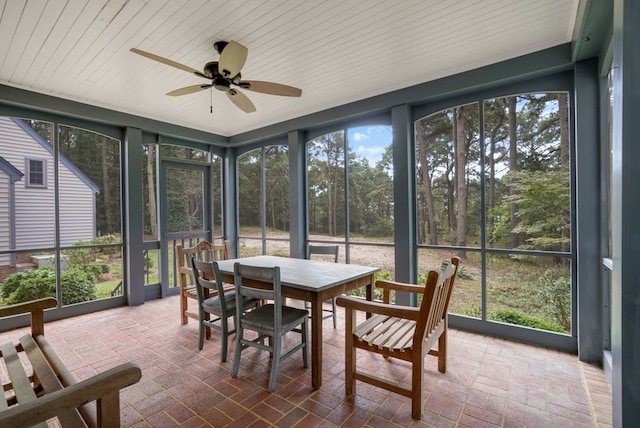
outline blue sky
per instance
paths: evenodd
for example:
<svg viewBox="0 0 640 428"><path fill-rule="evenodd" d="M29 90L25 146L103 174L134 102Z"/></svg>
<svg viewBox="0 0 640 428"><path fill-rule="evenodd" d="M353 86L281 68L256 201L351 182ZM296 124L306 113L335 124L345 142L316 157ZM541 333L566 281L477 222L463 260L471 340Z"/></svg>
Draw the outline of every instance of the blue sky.
<svg viewBox="0 0 640 428"><path fill-rule="evenodd" d="M358 157L365 157L372 168L381 158L387 146L391 145L392 141L392 126L367 126L365 127L350 128L348 131L348 138L349 144Z"/></svg>

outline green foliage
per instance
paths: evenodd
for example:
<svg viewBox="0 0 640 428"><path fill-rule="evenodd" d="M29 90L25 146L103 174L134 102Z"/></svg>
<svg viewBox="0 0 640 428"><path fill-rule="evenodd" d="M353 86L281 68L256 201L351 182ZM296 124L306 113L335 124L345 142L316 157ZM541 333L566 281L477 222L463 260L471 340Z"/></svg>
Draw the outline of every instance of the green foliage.
<svg viewBox="0 0 640 428"><path fill-rule="evenodd" d="M482 309L481 305L471 301L465 302L460 303L455 311L456 314L461 315L478 318L482 317ZM450 312L454 312L451 309Z"/></svg>
<svg viewBox="0 0 640 428"><path fill-rule="evenodd" d="M473 276L469 273L464 264L461 264L458 269L458 271L456 275L458 279L465 279L472 280Z"/></svg>
<svg viewBox="0 0 640 428"><path fill-rule="evenodd" d="M374 284L378 280L392 280L392 272L388 271L379 271L374 273ZM364 287L350 291L350 295L363 298L366 298L366 293ZM382 300L382 290L378 288L374 288L374 300ZM394 296L392 294L392 301Z"/></svg>
<svg viewBox="0 0 640 428"><path fill-rule="evenodd" d="M372 237L386 237L393 236L394 232L394 223L392 219L386 218L377 218L371 228L367 232L367 236Z"/></svg>
<svg viewBox="0 0 640 428"><path fill-rule="evenodd" d="M29 271L16 273L0 283L0 292L5 304L13 304L56 295L56 279L55 270L50 268L42 268ZM78 268L71 268L61 273L62 304L67 305L96 299L95 276Z"/></svg>
<svg viewBox="0 0 640 428"><path fill-rule="evenodd" d="M119 256L121 251L119 244L122 244L121 235L117 234L108 234L86 241L78 241L74 243L74 247L86 247L69 249L64 252L69 258L69 264L72 265L83 266L95 261L98 256L105 257ZM87 247L96 245L114 245L110 247L97 247L87 248Z"/></svg>
<svg viewBox="0 0 640 428"><path fill-rule="evenodd" d="M554 278L550 271L546 271L544 275L539 279L541 284L539 291L540 298L545 304L546 309L549 314L558 324L562 326L564 330L569 331L571 326L571 291L570 282L565 278Z"/></svg>
<svg viewBox="0 0 640 428"><path fill-rule="evenodd" d="M96 299L96 280L94 276L79 268L74 267L62 272L61 277L61 284L63 305L68 305Z"/></svg>
<svg viewBox="0 0 640 428"><path fill-rule="evenodd" d="M105 274L109 272L110 268L108 264L104 263L97 263L93 262L89 263L82 268L87 274L93 275L96 279Z"/></svg>
<svg viewBox="0 0 640 428"><path fill-rule="evenodd" d="M144 255L144 262L145 272L149 272L150 270L154 265L153 259L150 257L148 252L145 252Z"/></svg>
<svg viewBox="0 0 640 428"><path fill-rule="evenodd" d="M93 261L94 259L92 256L92 250L89 248L78 248L76 249L70 249L65 251L65 253L69 258L69 264L72 265L81 265L79 266L85 265ZM80 245L78 242L76 245Z"/></svg>
<svg viewBox="0 0 640 428"><path fill-rule="evenodd" d="M0 283L0 295L2 296L4 303L8 305L37 299L47 297L55 296L55 271L50 268L43 268L39 269L15 273Z"/></svg>
<svg viewBox="0 0 640 428"><path fill-rule="evenodd" d="M563 170L553 170L551 171L522 171L510 173L510 177L516 190L516 194L506 199L518 205L517 215L519 222L514 232L524 235L526 240L523 248L530 249L560 251L568 248L570 232L567 210L570 205L570 197L568 172Z"/></svg>
<svg viewBox="0 0 640 428"><path fill-rule="evenodd" d="M498 310L491 311L489 315L489 319L501 322L545 330L563 333L568 333L565 329L559 325L544 320L521 312L509 309L496 309Z"/></svg>

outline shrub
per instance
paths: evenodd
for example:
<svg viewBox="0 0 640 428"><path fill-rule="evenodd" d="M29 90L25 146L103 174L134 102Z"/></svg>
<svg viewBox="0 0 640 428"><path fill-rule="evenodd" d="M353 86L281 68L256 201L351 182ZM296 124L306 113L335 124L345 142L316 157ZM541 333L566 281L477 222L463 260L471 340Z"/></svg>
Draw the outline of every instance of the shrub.
<svg viewBox="0 0 640 428"><path fill-rule="evenodd" d="M55 271L49 267L17 273L10 276L0 283L0 293L2 296L5 304L9 305L52 296L55 296Z"/></svg>
<svg viewBox="0 0 640 428"><path fill-rule="evenodd" d="M97 263L93 262L88 264L81 269L87 273L93 275L97 279L102 275L108 273L110 269L108 264L104 263Z"/></svg>
<svg viewBox="0 0 640 428"><path fill-rule="evenodd" d="M552 318L566 330L569 331L571 324L571 293L570 282L564 278L553 278L551 271L546 271L543 277L539 279L541 283L539 290L541 301L545 303L545 309Z"/></svg>
<svg viewBox="0 0 640 428"><path fill-rule="evenodd" d="M6 304L14 304L42 298L56 296L56 279L55 270L51 268L41 268L33 270L14 274L0 283L0 292ZM78 268L71 268L61 273L62 304L67 305L96 299L96 281L94 276Z"/></svg>
<svg viewBox="0 0 640 428"><path fill-rule="evenodd" d="M71 268L61 273L61 284L63 305L68 305L96 299L96 279L92 274L88 273L81 269L77 268ZM53 287L55 291L55 280Z"/></svg>
<svg viewBox="0 0 640 428"><path fill-rule="evenodd" d="M567 333L567 330L560 326L554 323L513 310L507 309L500 309L492 311L489 315L489 319L501 322L545 330L563 333Z"/></svg>

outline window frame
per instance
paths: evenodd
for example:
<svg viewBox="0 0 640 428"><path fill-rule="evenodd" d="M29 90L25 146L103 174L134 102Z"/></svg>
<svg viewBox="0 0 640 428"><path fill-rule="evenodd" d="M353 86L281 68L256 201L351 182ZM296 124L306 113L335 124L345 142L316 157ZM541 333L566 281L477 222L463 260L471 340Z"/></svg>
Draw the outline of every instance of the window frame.
<svg viewBox="0 0 640 428"><path fill-rule="evenodd" d="M47 165L47 159L43 158L29 157L25 157L25 174L26 178L25 183L25 187L30 188L37 188L46 189L48 188ZM32 180L32 169L31 162L40 162L42 169L42 184L38 183L34 183Z"/></svg>

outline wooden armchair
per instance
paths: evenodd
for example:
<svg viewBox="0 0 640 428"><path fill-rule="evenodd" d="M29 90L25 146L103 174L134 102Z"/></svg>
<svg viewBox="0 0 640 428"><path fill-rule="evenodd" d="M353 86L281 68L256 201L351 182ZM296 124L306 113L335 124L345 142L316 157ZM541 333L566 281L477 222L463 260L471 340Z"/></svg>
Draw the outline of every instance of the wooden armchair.
<svg viewBox="0 0 640 428"><path fill-rule="evenodd" d="M198 310L189 310L189 299L193 299L195 305L197 305L198 297L192 270L191 258L194 257L199 260L210 261L225 260L229 258L229 241L225 240L220 245L215 245L208 241L200 241L195 247L184 247L179 244L175 246L177 269L179 275L180 297L180 306L181 324L187 324L190 317L200 322ZM206 338L210 339L210 328L206 327Z"/></svg>
<svg viewBox="0 0 640 428"><path fill-rule="evenodd" d="M346 309L345 319L346 337L345 355L346 359L345 373L346 395L350 396L356 392L356 379L411 398L412 404L412 417L419 420L422 416L424 397L424 358L427 353L438 357L438 370L443 373L446 371L447 334L447 313L449 301L459 265L459 259L455 257L448 261L444 261L439 271L429 271L426 286L416 285L380 280L374 285L383 289L383 302L373 302L346 296L339 296L336 303ZM356 365L356 348L407 361L412 365L412 385L403 385L391 380L357 370ZM391 291L402 291L413 292L424 295L419 308L390 304ZM358 310L373 314L360 324L355 326L356 313Z"/></svg>

